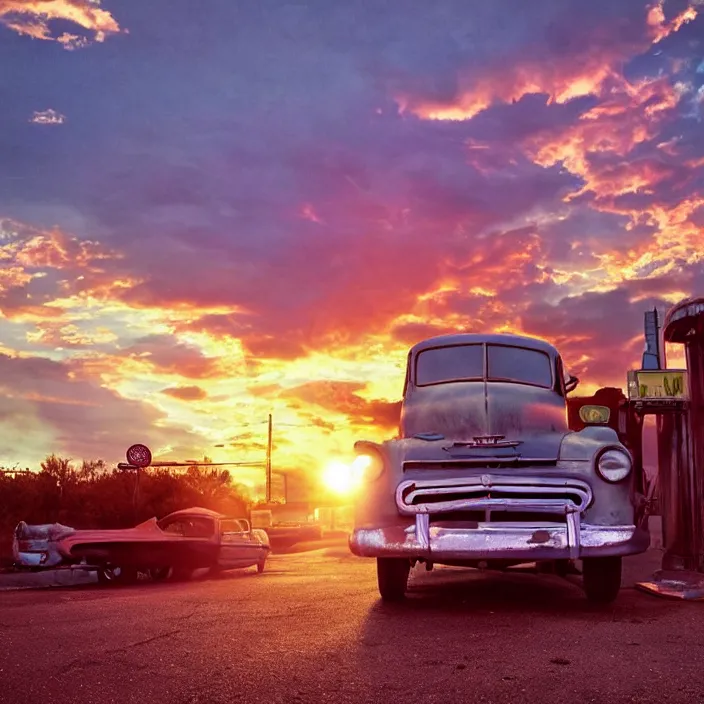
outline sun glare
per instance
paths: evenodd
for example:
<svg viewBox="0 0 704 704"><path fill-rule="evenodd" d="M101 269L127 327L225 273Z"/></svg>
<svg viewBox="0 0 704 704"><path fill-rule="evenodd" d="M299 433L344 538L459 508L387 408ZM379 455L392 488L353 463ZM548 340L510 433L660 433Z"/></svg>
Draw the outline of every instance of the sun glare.
<svg viewBox="0 0 704 704"><path fill-rule="evenodd" d="M338 494L347 494L351 492L354 484L351 467L343 462L333 461L326 466L323 473L323 482L326 488Z"/></svg>

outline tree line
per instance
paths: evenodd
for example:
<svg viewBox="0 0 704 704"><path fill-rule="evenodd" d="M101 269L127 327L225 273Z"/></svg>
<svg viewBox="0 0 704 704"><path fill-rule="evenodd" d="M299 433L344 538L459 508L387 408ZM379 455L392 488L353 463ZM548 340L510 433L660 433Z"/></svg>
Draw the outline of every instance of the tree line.
<svg viewBox="0 0 704 704"><path fill-rule="evenodd" d="M140 472L111 469L101 460L84 462L76 467L71 460L52 455L41 462L41 471L33 472L0 471L0 564L12 562L12 532L21 519L30 524L59 523L79 529L98 528L126 528L155 516L160 518L173 511L194 506L212 509L229 515L246 517L251 504L247 487L234 482L229 471L207 466L211 461L205 457L202 465L189 467L186 471L175 472L167 468L152 468Z"/></svg>

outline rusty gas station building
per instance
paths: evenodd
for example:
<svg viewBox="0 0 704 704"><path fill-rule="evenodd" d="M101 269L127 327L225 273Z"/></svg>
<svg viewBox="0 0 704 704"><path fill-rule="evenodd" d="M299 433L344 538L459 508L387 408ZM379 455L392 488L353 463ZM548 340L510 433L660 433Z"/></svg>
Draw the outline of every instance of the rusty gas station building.
<svg viewBox="0 0 704 704"><path fill-rule="evenodd" d="M642 497L635 521L657 512L662 518L664 552L661 570L648 582L641 583L639 587L651 592L686 598L702 598L704 594L704 297L686 299L668 311L661 327L656 310L645 315L646 346L641 369L628 372L627 394L617 388L602 388L590 397L575 397L568 401L569 426L577 431L588 425L599 424L611 426L632 453L636 475L634 490ZM643 420L650 415L656 418L658 471L655 481L649 481L643 469ZM686 369L668 369L661 342L684 345Z"/></svg>

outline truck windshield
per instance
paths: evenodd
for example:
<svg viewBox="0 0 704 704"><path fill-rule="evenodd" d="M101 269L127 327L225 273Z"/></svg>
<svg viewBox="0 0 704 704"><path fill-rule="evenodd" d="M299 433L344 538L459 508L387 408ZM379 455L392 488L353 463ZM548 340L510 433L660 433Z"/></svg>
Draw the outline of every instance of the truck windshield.
<svg viewBox="0 0 704 704"><path fill-rule="evenodd" d="M550 357L544 352L526 348L492 344L486 345L486 360L484 352L485 345L479 344L456 345L425 350L418 354L416 359L415 378L416 387L460 381L484 380L491 381L503 381L528 384L548 388L553 388L552 367Z"/></svg>

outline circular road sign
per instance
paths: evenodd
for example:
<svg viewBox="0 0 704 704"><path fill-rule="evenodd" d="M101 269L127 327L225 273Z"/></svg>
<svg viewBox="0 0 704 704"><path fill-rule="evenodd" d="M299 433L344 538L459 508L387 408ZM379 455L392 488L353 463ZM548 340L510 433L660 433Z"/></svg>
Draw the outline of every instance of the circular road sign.
<svg viewBox="0 0 704 704"><path fill-rule="evenodd" d="M126 456L128 461L131 465L142 468L147 467L151 464L152 458L151 452L147 446L143 444L134 444L127 449Z"/></svg>

